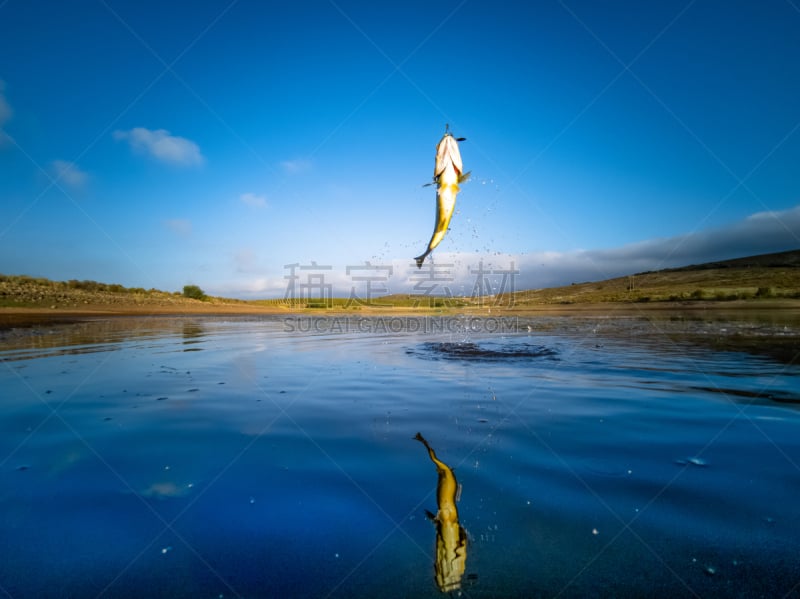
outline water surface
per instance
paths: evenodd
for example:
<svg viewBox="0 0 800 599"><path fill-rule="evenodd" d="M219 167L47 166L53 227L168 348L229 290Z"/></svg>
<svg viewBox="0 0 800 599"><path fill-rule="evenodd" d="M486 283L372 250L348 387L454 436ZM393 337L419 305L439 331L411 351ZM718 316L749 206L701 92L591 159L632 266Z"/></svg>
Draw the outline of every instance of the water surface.
<svg viewBox="0 0 800 599"><path fill-rule="evenodd" d="M641 318L549 318L434 321L427 319L321 319L174 317L101 319L2 332L0 345L0 595L15 597L440 597L434 578L436 530L425 511L437 512L437 471L415 436L420 431L462 485L457 514L470 540L460 594L469 597L800 597L800 441L798 324L791 318L672 317L656 320Z"/></svg>

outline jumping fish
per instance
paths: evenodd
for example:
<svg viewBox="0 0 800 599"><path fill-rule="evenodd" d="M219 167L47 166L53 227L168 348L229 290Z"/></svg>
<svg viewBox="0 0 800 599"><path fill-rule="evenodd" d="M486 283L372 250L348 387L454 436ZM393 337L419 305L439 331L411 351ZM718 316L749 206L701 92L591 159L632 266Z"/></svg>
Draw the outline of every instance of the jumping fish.
<svg viewBox="0 0 800 599"><path fill-rule="evenodd" d="M455 591L461 587L461 580L465 571L467 552L467 534L459 522L456 504L459 487L452 469L437 458L435 453L421 434L417 433L414 438L424 444L432 461L436 466L438 474L437 494L438 512L435 516L426 510L428 516L436 525L436 555L434 567L435 579L440 591L445 592Z"/></svg>
<svg viewBox="0 0 800 599"><path fill-rule="evenodd" d="M449 131L449 125L447 125L445 133L437 145L433 180L432 184L437 184L437 205L435 226L432 236L424 253L415 258L416 265L420 269L424 260L442 240L446 233L455 208L456 198L459 191L459 184L465 182L469 177L470 173L463 173L463 166L458 144L459 140L464 142L465 138L454 138Z"/></svg>

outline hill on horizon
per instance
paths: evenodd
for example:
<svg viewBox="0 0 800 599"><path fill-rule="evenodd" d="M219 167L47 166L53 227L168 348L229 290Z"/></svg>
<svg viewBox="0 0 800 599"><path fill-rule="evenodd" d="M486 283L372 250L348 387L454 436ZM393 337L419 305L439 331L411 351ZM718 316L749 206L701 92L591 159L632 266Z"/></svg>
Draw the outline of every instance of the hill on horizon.
<svg viewBox="0 0 800 599"><path fill-rule="evenodd" d="M493 296L475 297L458 297L428 296L421 294L395 294L381 297L371 302L371 306L420 307L438 308L483 306L488 305L521 307L545 304L572 304L608 302L717 301L760 299L800 299L800 249L639 273L600 281L576 283L567 286L525 290ZM123 304L130 303L176 305L200 300L183 297L180 292L169 293L157 290L129 289L117 284L107 284L90 281L73 281L59 282L41 278L0 274L0 306L14 307L71 306L94 304ZM206 301L217 304L285 305L286 301L281 299L245 300L207 296ZM328 306L294 299L290 305L299 308L351 307L347 298L334 298Z"/></svg>
<svg viewBox="0 0 800 599"><path fill-rule="evenodd" d="M577 283L567 286L519 291L501 298L503 304L520 305L542 303L581 303L713 300L722 301L763 298L800 298L800 249L779 252L638 273L600 281Z"/></svg>
<svg viewBox="0 0 800 599"><path fill-rule="evenodd" d="M687 266L671 268L652 272L676 272L696 270L723 269L721 268L751 268L756 267L769 268L790 267L788 268L800 267L800 249L780 252L764 254L719 261L688 265Z"/></svg>

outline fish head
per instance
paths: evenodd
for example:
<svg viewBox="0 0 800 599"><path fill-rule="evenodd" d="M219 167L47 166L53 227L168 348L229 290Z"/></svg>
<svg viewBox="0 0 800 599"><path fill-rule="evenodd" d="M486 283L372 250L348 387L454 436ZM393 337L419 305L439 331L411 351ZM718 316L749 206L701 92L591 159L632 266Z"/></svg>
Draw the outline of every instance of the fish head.
<svg viewBox="0 0 800 599"><path fill-rule="evenodd" d="M459 176L463 171L463 166L457 141L450 132L446 132L437 145L434 176L434 180L445 170L448 164L452 164Z"/></svg>

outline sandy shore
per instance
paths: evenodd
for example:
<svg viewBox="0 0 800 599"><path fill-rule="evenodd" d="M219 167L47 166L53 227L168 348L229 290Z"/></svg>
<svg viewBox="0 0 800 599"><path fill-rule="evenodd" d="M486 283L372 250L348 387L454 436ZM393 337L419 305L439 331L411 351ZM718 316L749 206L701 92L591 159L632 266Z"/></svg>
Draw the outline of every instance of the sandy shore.
<svg viewBox="0 0 800 599"><path fill-rule="evenodd" d="M456 315L464 314L477 317L528 317L552 315L617 316L641 315L676 312L779 312L800 317L800 300L745 300L722 302L708 301L686 302L554 304L548 304L505 307L492 306L438 309L399 307L372 307L362 306L355 310L328 310L296 308L285 306L264 306L242 303L221 303L189 302L176 305L149 305L145 303L86 306L78 308L28 308L6 307L0 308L0 328L26 326L50 322L69 322L92 318L135 316L251 316L262 315L266 316L295 315L324 317L328 316L347 315L352 317Z"/></svg>

